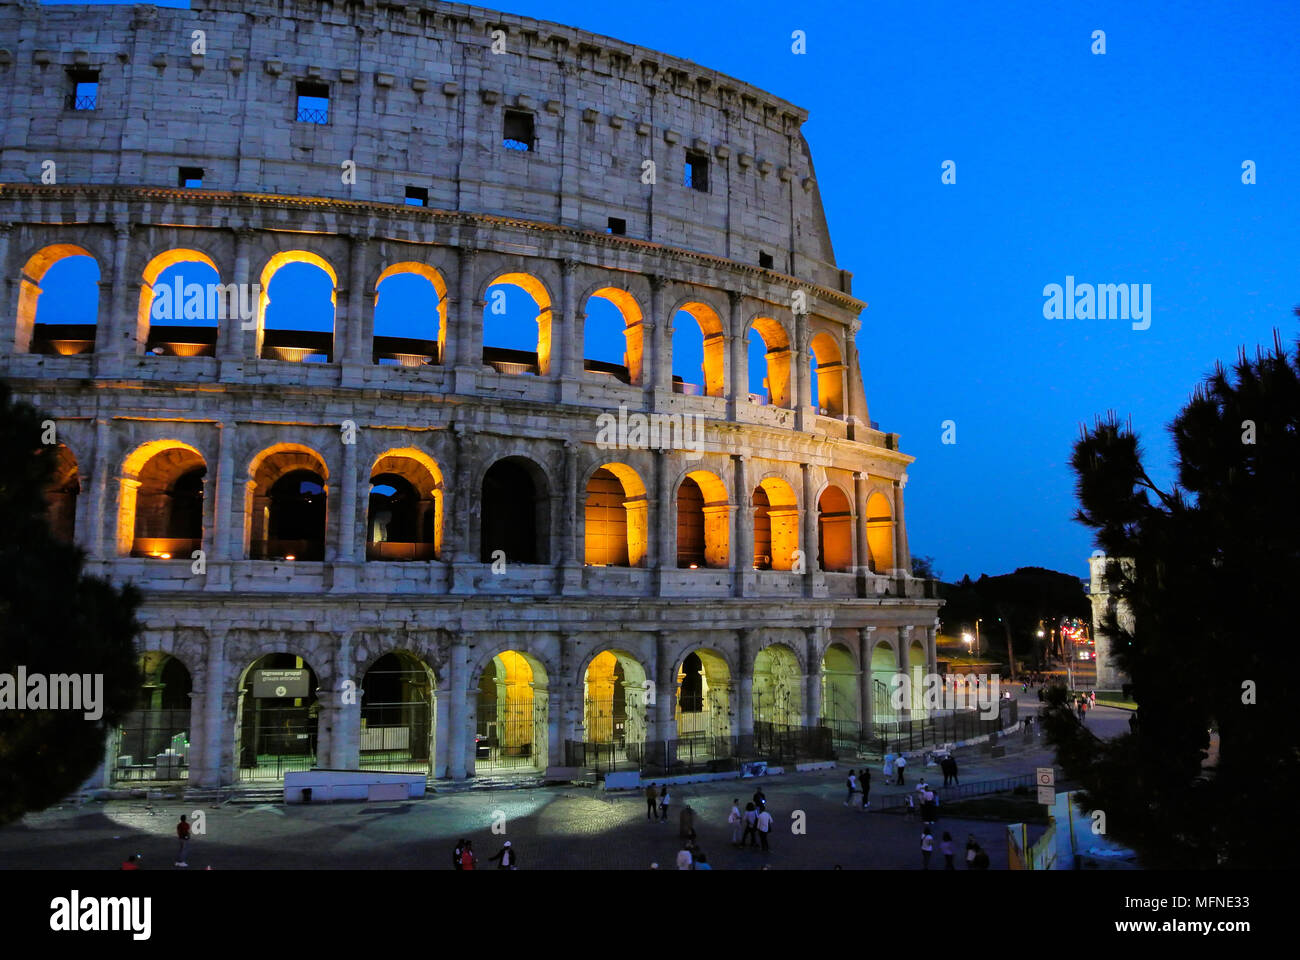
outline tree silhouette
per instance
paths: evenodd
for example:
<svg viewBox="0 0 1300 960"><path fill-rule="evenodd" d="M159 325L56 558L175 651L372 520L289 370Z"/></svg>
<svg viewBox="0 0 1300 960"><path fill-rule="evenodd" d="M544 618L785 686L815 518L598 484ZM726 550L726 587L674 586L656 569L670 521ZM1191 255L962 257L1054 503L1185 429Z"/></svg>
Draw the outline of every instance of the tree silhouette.
<svg viewBox="0 0 1300 960"><path fill-rule="evenodd" d="M82 573L83 552L50 536L44 494L55 466L55 445L41 443L43 418L29 404L12 402L9 387L0 383L0 519L0 675L8 676L11 692L21 666L27 675L84 674L103 675L102 716L90 721L81 710L17 710L14 705L0 711L0 825L29 811L46 808L80 786L103 759L105 738L133 705L141 683L133 646L139 593L130 585L119 590L103 580Z"/></svg>

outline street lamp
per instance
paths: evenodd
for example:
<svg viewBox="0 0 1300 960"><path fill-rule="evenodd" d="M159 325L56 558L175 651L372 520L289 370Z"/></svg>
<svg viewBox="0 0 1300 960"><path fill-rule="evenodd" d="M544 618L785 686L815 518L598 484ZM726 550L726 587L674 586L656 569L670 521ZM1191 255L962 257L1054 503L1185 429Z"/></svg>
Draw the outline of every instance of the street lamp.
<svg viewBox="0 0 1300 960"><path fill-rule="evenodd" d="M968 658L971 652L971 646L973 639L972 635L968 632L963 632L962 638L967 647Z"/></svg>
<svg viewBox="0 0 1300 960"><path fill-rule="evenodd" d="M977 657L980 654L981 648L979 632L979 625L982 618L977 618L975 625L975 652Z"/></svg>

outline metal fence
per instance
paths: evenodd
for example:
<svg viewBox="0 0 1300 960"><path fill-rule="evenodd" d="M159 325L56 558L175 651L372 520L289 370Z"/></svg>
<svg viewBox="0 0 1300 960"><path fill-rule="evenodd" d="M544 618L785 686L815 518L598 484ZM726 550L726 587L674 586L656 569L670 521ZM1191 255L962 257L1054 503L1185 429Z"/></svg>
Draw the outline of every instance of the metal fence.
<svg viewBox="0 0 1300 960"><path fill-rule="evenodd" d="M1019 788L1027 790L1035 786L1036 779L1034 774L1021 774L1016 776L949 786L930 785L940 802L939 809L941 813L945 804L950 804L964 799L1001 793L1011 792ZM888 796L871 796L871 807L872 811L906 808L908 793Z"/></svg>
<svg viewBox="0 0 1300 960"><path fill-rule="evenodd" d="M117 781L173 780L187 777L188 731L192 713L188 707L183 709L134 710L128 715L118 732L113 779Z"/></svg>
<svg viewBox="0 0 1300 960"><path fill-rule="evenodd" d="M745 762L764 762L775 765L817 760L834 760L835 754L831 730L826 727L807 727L756 722L754 735L741 736L699 736L642 742L630 741L623 744L565 741L565 765L582 768L600 774L616 771L639 771L642 776L659 777L690 773L735 771Z"/></svg>

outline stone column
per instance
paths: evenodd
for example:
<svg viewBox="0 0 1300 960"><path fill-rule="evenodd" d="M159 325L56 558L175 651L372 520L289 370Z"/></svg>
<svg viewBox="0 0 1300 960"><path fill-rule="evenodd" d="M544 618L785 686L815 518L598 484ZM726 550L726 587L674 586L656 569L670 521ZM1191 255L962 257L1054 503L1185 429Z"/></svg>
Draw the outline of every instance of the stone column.
<svg viewBox="0 0 1300 960"><path fill-rule="evenodd" d="M849 439L860 439L862 435L860 431L869 426L859 356L856 343L856 339L861 327L861 319L856 317L850 321L846 339L846 375L843 404Z"/></svg>
<svg viewBox="0 0 1300 960"><path fill-rule="evenodd" d="M753 567L754 547L754 528L751 490L747 467L748 456L743 455L733 455L733 486L736 508L734 512L735 536L732 542L736 544L734 555L734 566L735 572L734 593L737 597L754 593L755 575Z"/></svg>
<svg viewBox="0 0 1300 960"><path fill-rule="evenodd" d="M655 631L654 689L655 693L654 713L655 721L654 738L661 741L675 739L677 734L674 725L676 691L675 664L672 662L668 647L669 641L665 631Z"/></svg>
<svg viewBox="0 0 1300 960"><path fill-rule="evenodd" d="M656 452L657 509L658 577L658 593L663 593L671 573L677 569L675 542L676 511L672 486L674 465L670 452L662 449Z"/></svg>
<svg viewBox="0 0 1300 960"><path fill-rule="evenodd" d="M359 769L362 688L359 683L365 678L354 676L355 664L352 657L353 645L351 631L340 635L333 666L333 689L326 691L326 695L334 704L332 748L329 762L334 769ZM344 681L352 680L358 686L345 697Z"/></svg>
<svg viewBox="0 0 1300 960"><path fill-rule="evenodd" d="M818 726L821 718L822 687L821 682L821 633L825 628L814 626L804 628L806 640L805 707L805 725L812 727Z"/></svg>
<svg viewBox="0 0 1300 960"><path fill-rule="evenodd" d="M744 329L743 295L734 290L728 291L731 358L730 364L731 378L728 394L728 416L732 421L739 419L737 415L743 404L748 403L747 338L748 331Z"/></svg>
<svg viewBox="0 0 1300 960"><path fill-rule="evenodd" d="M235 691L226 689L227 682L224 653L226 632L218 630L208 633L205 669L204 711L202 733L204 741L197 772L192 765L190 773L200 787L212 788L235 781L233 762L228 765L227 758L233 761L233 698Z"/></svg>
<svg viewBox="0 0 1300 960"><path fill-rule="evenodd" d="M96 376L103 377L122 376L125 372L127 359L134 359L144 348L138 345L138 301L132 305L129 298L132 286L139 293L139 283L131 284L128 277L132 225L124 221L114 223L115 238L112 271L111 292L107 317L100 311L97 321L94 367Z"/></svg>
<svg viewBox="0 0 1300 960"><path fill-rule="evenodd" d="M893 539L894 545L896 576L907 574L911 572L910 553L908 546L904 514L903 491L909 477L904 474L895 481L893 491L894 495L895 535Z"/></svg>
<svg viewBox="0 0 1300 960"><path fill-rule="evenodd" d="M356 537L358 484L357 479L357 443L342 442L342 465L339 486L338 506L335 512L337 519L336 537L337 551L335 557L326 556L326 560L341 564L357 563Z"/></svg>
<svg viewBox="0 0 1300 960"><path fill-rule="evenodd" d="M560 565L561 593L567 595L581 594L583 590L583 567L585 560L584 545L579 541L577 515L580 499L578 461L578 443L567 439L564 443L564 482L561 504Z"/></svg>
<svg viewBox="0 0 1300 960"><path fill-rule="evenodd" d="M859 627L860 694L860 726L862 739L868 738L874 735L873 723L874 719L874 685L871 670L871 660L874 640L873 635L876 628L872 626Z"/></svg>
<svg viewBox="0 0 1300 960"><path fill-rule="evenodd" d="M550 348L551 375L558 375L562 382L558 394L561 403L571 403L576 401L583 370L584 337L583 332L585 312L576 302L579 264L575 259L567 257L561 260L561 299L559 317L552 316L552 338Z"/></svg>
<svg viewBox="0 0 1300 960"><path fill-rule="evenodd" d="M469 692L469 651L474 635L470 633L462 633L454 639L451 645L449 661L450 695L448 750L448 774L453 779L465 779L467 775L467 762L472 745L472 732L469 727L470 717L467 699Z"/></svg>
<svg viewBox="0 0 1300 960"><path fill-rule="evenodd" d="M903 708L899 713L899 719L904 720L910 720L912 715L912 706L916 694L915 687L915 679L910 662L910 650L912 626L908 625L898 626L898 636L899 648L897 654L898 671L906 675L913 692L913 700L906 701Z"/></svg>
<svg viewBox="0 0 1300 960"><path fill-rule="evenodd" d="M471 489L472 463L475 447L475 436L466 425L456 424L453 430L455 450L454 484L451 490L448 504L444 507L444 523L453 533L449 555L451 568L449 572L450 592L454 594L469 594L474 592L473 568L480 558L473 540L473 515L477 509L477 491Z"/></svg>
<svg viewBox="0 0 1300 960"><path fill-rule="evenodd" d="M853 505L855 517L853 523L854 569L856 576L858 596L864 597L868 595L867 586L870 554L867 533L867 513L866 509L867 489L867 475L861 471L855 471L853 475L854 487Z"/></svg>
<svg viewBox="0 0 1300 960"><path fill-rule="evenodd" d="M819 554L818 515L812 468L812 464L802 463L801 468L802 483L801 502L801 530L800 537L806 565L804 586L806 596L814 596L820 572Z"/></svg>
<svg viewBox="0 0 1300 960"><path fill-rule="evenodd" d="M105 540L106 515L108 511L109 479L113 471L113 455L110 420L99 417L96 421L95 443L91 514L93 526L89 540L91 559L102 560L107 558Z"/></svg>
<svg viewBox="0 0 1300 960"><path fill-rule="evenodd" d="M232 421L219 423L219 447L214 496L212 554L205 583L205 589L229 590L231 586L231 564L236 558L235 539L242 516L242 509L236 516L235 501L237 487L235 462L236 424ZM238 544L242 549L242 536ZM205 500L207 485L205 481Z"/></svg>
<svg viewBox="0 0 1300 960"><path fill-rule="evenodd" d="M369 237L359 235L351 237L349 266L345 281L346 287L337 292L337 301L347 303L342 315L336 315L334 342L335 359L341 364L341 383L345 386L360 386L364 381L363 366L369 363L363 333L365 327L364 300L368 268Z"/></svg>
<svg viewBox="0 0 1300 960"><path fill-rule="evenodd" d="M235 241L235 260L232 280L236 285L238 303L250 302L253 306L254 316L246 321L241 317L238 309L229 311L227 317L219 321L216 349L216 354L222 374L221 379L236 379L239 375L242 360L255 356L261 337L258 329L261 291L245 300L242 291L249 289L250 275L250 248L255 235L254 231L242 228L234 231ZM229 364L233 369L227 370Z"/></svg>
<svg viewBox="0 0 1300 960"><path fill-rule="evenodd" d="M737 631L738 639L737 679L738 697L737 709L738 723L737 733L742 739L742 749L751 743L754 731L753 696L753 672L757 632L752 629L742 629Z"/></svg>
<svg viewBox="0 0 1300 960"><path fill-rule="evenodd" d="M475 384L475 375L482 365L482 313L485 302L477 299L474 273L475 251L463 247L460 251L457 294L452 329L448 338L448 349L455 359L455 375L456 391L460 393L470 392Z"/></svg>
<svg viewBox="0 0 1300 960"><path fill-rule="evenodd" d="M810 333L807 313L795 313L794 317L795 325L795 356L791 365L791 375L795 382L791 385L796 389L793 395L797 398L796 423L796 430L807 431L815 429L816 417L811 396L811 376L809 356Z"/></svg>
<svg viewBox="0 0 1300 960"><path fill-rule="evenodd" d="M667 278L653 274L648 276L650 287L650 312L653 325L650 372L646 376L647 393L654 399L647 407L657 410L663 405L671 403L672 384L671 375L671 334L672 318L666 315L666 294Z"/></svg>
<svg viewBox="0 0 1300 960"><path fill-rule="evenodd" d="M21 274L19 269L10 269L9 262L10 238L12 230L12 224L8 222L0 222L0 317L5 325L0 340L0 356L8 356L18 351L15 341L17 311L15 301L15 292L21 284Z"/></svg>

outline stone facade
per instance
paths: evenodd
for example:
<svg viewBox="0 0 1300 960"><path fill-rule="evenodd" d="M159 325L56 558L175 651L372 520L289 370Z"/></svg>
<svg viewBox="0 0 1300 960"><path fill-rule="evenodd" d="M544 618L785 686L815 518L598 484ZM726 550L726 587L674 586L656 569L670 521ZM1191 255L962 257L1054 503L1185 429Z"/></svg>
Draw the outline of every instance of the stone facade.
<svg viewBox="0 0 1300 960"><path fill-rule="evenodd" d="M1126 601L1111 594L1110 585L1118 580L1131 575L1133 560L1110 558L1097 554L1089 558L1090 574L1089 595L1092 611L1092 629L1095 642L1097 689L1119 690L1129 682L1129 677L1116 664L1112 649L1112 639L1103 626L1108 615L1114 615L1122 629L1132 630L1134 624L1131 610Z"/></svg>
<svg viewBox="0 0 1300 960"><path fill-rule="evenodd" d="M822 691L855 688L834 717L871 728L874 664L933 667L937 603L930 583L911 578L902 496L911 459L869 421L856 338L862 304L835 264L798 108L699 65L565 27L453 4L371 5L195 0L193 10L0 3L0 318L0 374L56 421L71 480L51 501L87 552L89 569L143 589L141 651L173 656L191 675L190 779L206 786L231 782L248 666L270 652L299 656L317 676L317 763L355 768L362 738L357 691L380 656L401 650L431 671L435 692L432 775L459 778L475 773L476 692L494 657L514 650L527 660L546 739L533 752L537 769L562 766L565 741L591 740L583 693L592 659L610 650L661 693L643 717L646 739L675 738L683 659L702 650L710 661L709 694L730 734L753 732L756 660L776 645L798 672L798 716L807 725L826 717ZM227 283L265 285L288 262L320 265L334 282L335 326L315 364L267 338L264 294L250 323L223 318L208 345L161 341L148 312L160 270L178 262L205 262ZM398 272L426 277L438 293L438 345L415 349L422 362L380 363L374 324L377 285ZM517 464L535 505L536 551L526 562L490 562L484 491L497 463ZM310 470L327 501L320 557L276 556L266 549L276 478ZM530 376L492 359L481 335L489 288L499 281L523 287L537 302L538 343ZM91 335L44 328L39 313L42 276L65 256L90 256L100 267L98 320ZM410 476L433 534L402 559L379 550L367 492L375 476ZM703 418L702 448L609 449L598 443L600 416L619 411ZM202 465L201 529L176 557L142 547L174 478ZM614 377L583 362L585 307L593 295L614 301L626 323L627 362ZM621 486L629 556L623 563L592 563L592 492L613 474ZM692 393L672 378L673 320L687 315L700 323L707 381ZM683 489L702 490L700 563L683 561ZM327 87L329 122L296 122L295 83ZM502 149L505 110L533 117L533 150ZM748 393L750 338L766 344L770 397ZM97 71L98 103L80 111L64 98L75 71ZM707 159L707 190L682 183L686 155ZM176 188L178 167L200 168L203 189ZM402 205L409 186L428 189L428 206ZM356 162L356 183L340 182L340 163ZM205 31L206 54L191 53L193 30ZM643 161L655 161L657 182L642 183ZM626 235L605 232L611 216L626 221Z"/></svg>

